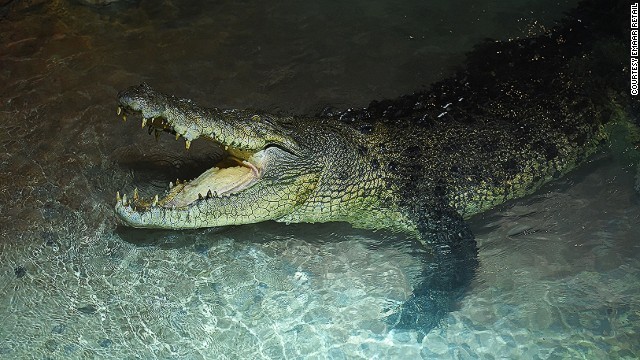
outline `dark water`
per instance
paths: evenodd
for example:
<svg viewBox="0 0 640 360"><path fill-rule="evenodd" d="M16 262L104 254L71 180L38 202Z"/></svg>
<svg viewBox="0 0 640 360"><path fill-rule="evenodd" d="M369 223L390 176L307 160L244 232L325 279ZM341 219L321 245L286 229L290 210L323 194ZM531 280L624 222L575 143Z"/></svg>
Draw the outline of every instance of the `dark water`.
<svg viewBox="0 0 640 360"><path fill-rule="evenodd" d="M384 235L354 230L343 224L305 225L258 224L219 231L205 230L182 232L140 231L119 227L113 213L116 192L149 183L145 191L155 191L177 177L199 172L210 148L196 142L188 153L181 142L146 135L137 124L125 123L115 117L115 95L119 89L145 81L160 89L212 106L263 109L275 112L314 113L329 105L339 108L365 106L370 100L407 94L449 74L462 64L464 52L486 37L505 39L540 32L575 3L570 1L380 2L141 1L91 7L75 1L0 1L0 358L136 358L185 359L238 358L452 358L629 359L639 357L640 304L639 219L631 172L606 153L569 176L536 194L471 220L480 245L480 270L459 310L449 314L445 324L420 341L415 333L388 331L383 315L409 296L421 266L409 243L389 245Z"/></svg>

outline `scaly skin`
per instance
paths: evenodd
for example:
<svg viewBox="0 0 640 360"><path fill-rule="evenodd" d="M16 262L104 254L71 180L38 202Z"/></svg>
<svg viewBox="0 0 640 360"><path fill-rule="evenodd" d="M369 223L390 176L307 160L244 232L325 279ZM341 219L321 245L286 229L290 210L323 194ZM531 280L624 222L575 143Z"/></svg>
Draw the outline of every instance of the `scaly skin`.
<svg viewBox="0 0 640 360"><path fill-rule="evenodd" d="M181 200L178 194L187 184L176 185L166 198L155 201L118 199L116 212L126 224L136 227L183 229L253 223L268 220L287 222L315 222L346 221L361 229L389 229L411 233L433 249L433 261L425 270L425 290L419 290L392 320L400 327L415 324L428 331L453 305L453 300L471 279L477 262L475 241L461 219L482 212L506 201L532 193L551 180L566 173L592 155L607 136L605 129L613 114L625 114L631 101L624 93L624 42L615 38L624 32L596 19L625 15L624 5L619 10L606 4L598 9L586 3L558 28L535 38L483 44L469 55L467 68L454 77L432 85L430 90L390 101L374 102L367 108L327 114L317 117L281 117L257 112L201 108L190 101L162 94L145 85L130 88L118 95L119 104L127 112L140 112L152 127L178 134L190 142L202 137L220 144L231 156L248 161L248 165L227 171L252 178L235 190L216 196L218 178L195 183L214 184L211 196L205 196L208 185L189 185L203 194L202 200ZM424 317L431 310L440 316ZM236 184L234 176L223 180Z"/></svg>

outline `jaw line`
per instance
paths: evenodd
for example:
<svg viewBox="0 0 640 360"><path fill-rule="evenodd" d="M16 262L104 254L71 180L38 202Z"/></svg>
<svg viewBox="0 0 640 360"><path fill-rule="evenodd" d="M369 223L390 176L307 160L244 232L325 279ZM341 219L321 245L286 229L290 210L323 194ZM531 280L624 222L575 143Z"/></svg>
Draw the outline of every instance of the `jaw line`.
<svg viewBox="0 0 640 360"><path fill-rule="evenodd" d="M274 182L270 180L262 180L247 188L242 191L223 196L200 200L183 207L172 209L159 206L152 206L141 211L130 205L124 205L124 201L118 201L115 207L116 213L121 220L129 226L140 228L159 228L179 230L256 223L270 220L279 221L293 212L310 194L319 180L316 175L305 175L296 177L292 182ZM305 189L302 193L299 189Z"/></svg>

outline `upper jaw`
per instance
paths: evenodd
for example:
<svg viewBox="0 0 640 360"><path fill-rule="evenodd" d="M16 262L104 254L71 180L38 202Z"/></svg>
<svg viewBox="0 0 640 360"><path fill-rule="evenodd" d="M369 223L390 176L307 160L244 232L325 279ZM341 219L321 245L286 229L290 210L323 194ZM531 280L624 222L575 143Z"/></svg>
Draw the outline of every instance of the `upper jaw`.
<svg viewBox="0 0 640 360"><path fill-rule="evenodd" d="M181 136L185 138L188 149L192 140L202 137L218 142L223 146L242 151L249 151L254 153L270 145L275 145L291 152L295 152L298 146L295 141L276 130L271 122L272 117L247 111L233 110L224 110L216 108L201 108L189 99L183 99L159 93L144 83L138 86L131 87L118 94L118 115L124 110L126 120L126 112L134 111L141 114L143 127L148 124L158 129L176 134L176 138Z"/></svg>

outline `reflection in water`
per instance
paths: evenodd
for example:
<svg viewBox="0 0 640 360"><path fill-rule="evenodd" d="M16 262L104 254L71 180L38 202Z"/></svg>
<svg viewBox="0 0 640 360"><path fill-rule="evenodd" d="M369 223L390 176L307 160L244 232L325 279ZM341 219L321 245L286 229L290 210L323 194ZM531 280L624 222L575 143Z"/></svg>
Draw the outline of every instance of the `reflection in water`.
<svg viewBox="0 0 640 360"><path fill-rule="evenodd" d="M406 94L450 73L470 47L484 37L506 38L538 29L529 25L531 19L551 20L572 3L549 2L475 2L467 7L449 3L354 2L330 4L288 1L277 4L257 2L120 2L107 6L85 6L73 1L0 1L0 125L0 264L1 309L0 358L75 358L106 357L210 358L309 357L447 357L636 358L640 350L636 341L639 319L638 207L633 202L631 175L611 161L598 161L534 196L485 215L472 223L480 245L480 269L470 291L443 326L421 340L411 331L389 332L384 321L385 311L407 299L420 276L421 262L411 241L394 241L393 235L356 231L342 224L284 226L270 223L229 229L186 232L138 232L118 227L113 214L114 190L151 182L150 194L175 179L178 166L198 174L211 155L205 144L197 144L187 153L182 142L154 141L115 119L114 96L121 89L144 80L204 104L238 108L253 107L274 111L314 113L329 105L339 107L362 106L372 99Z"/></svg>

